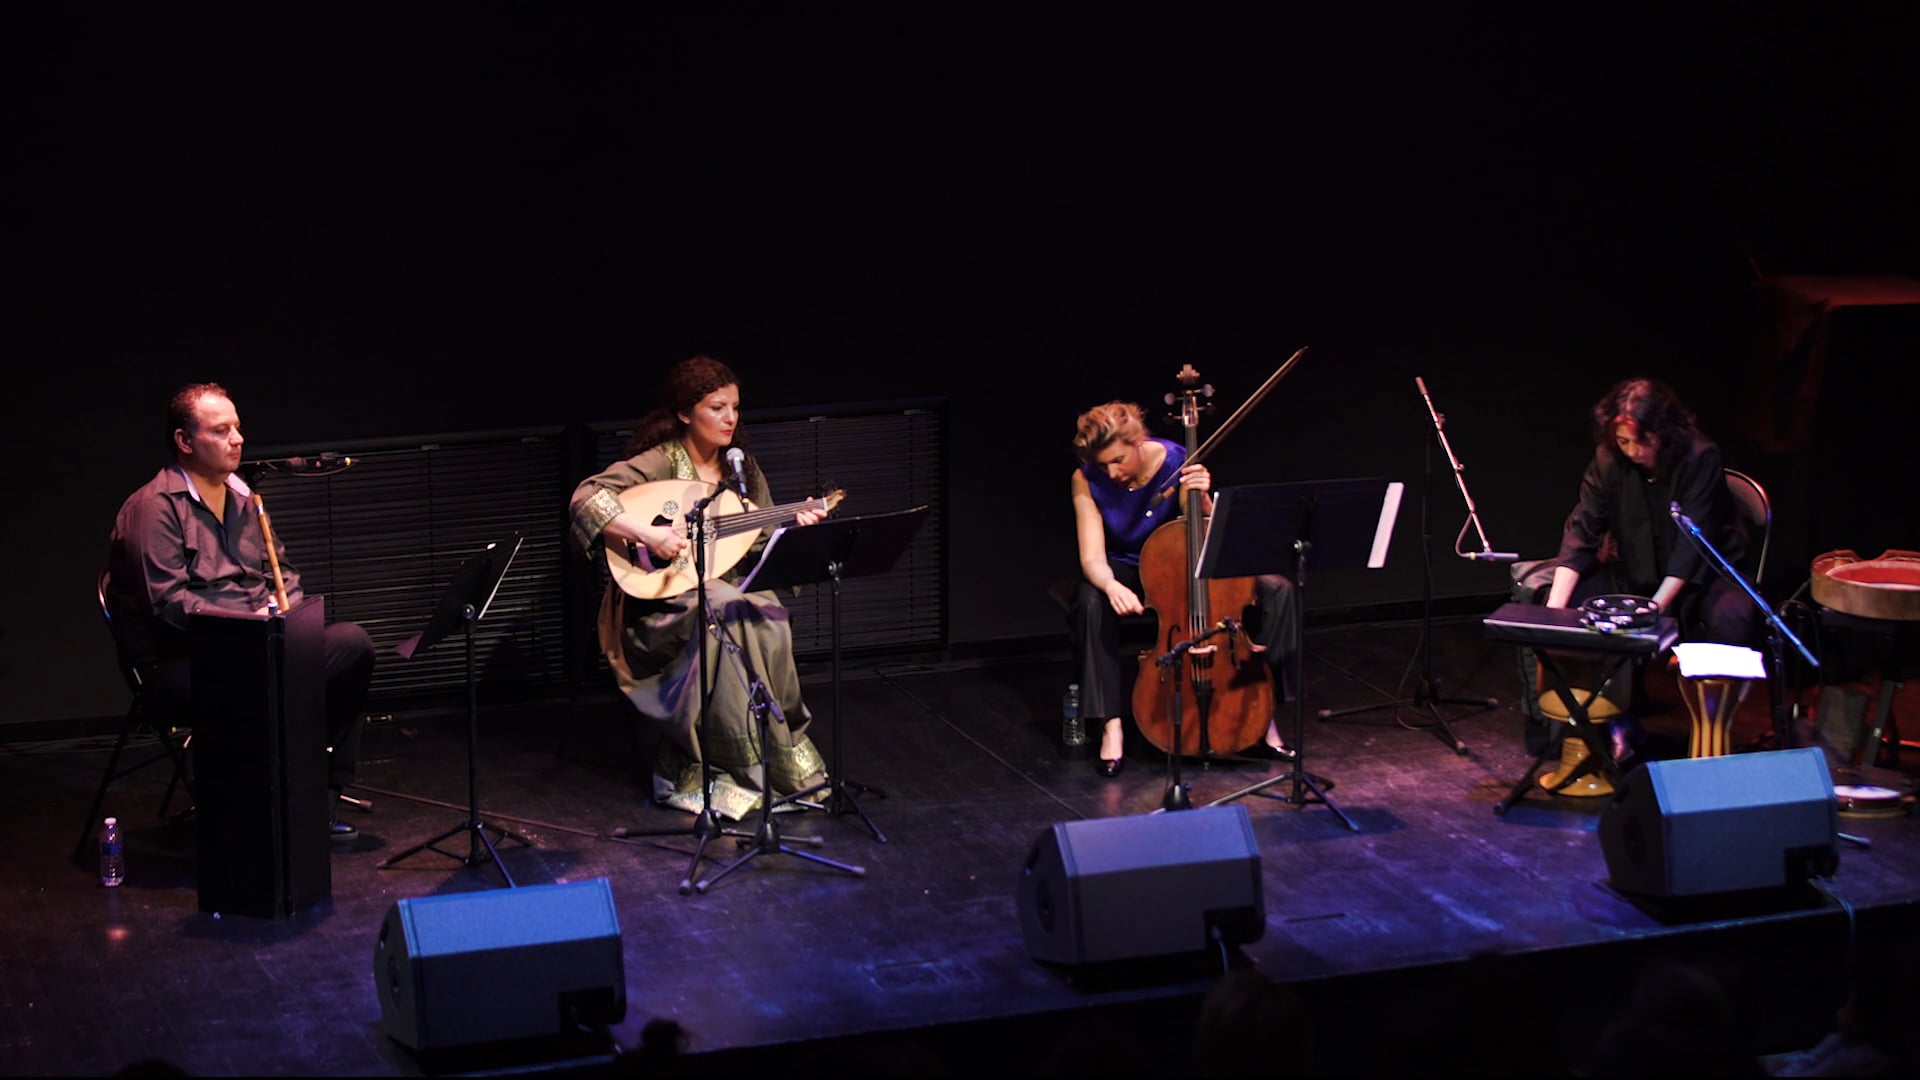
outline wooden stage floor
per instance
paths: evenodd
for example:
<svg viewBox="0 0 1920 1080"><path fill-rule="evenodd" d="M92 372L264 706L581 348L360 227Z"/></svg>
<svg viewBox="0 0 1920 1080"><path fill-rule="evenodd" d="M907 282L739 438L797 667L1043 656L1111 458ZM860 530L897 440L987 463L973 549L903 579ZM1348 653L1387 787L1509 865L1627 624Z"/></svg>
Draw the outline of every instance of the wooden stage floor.
<svg viewBox="0 0 1920 1080"><path fill-rule="evenodd" d="M1153 812L1165 791L1164 759L1135 738L1124 775L1108 781L1058 747L1064 651L985 661L849 661L840 685L846 777L885 793L862 802L884 844L853 816L783 815L786 831L822 835L819 854L866 868L858 878L785 855L758 857L702 895L680 896L691 841L617 838L616 831L673 828L691 819L642 804L646 766L623 703L608 693L573 702L483 708L477 754L482 818L525 834L532 846L504 843L501 858L522 885L608 878L619 915L629 1007L609 1041L438 1055L410 1052L383 1032L371 961L377 929L396 900L501 887L493 869L426 852L384 870L381 859L466 819L465 713L407 712L368 728L358 793L374 801L357 841L332 855L332 897L291 920L217 917L197 911L190 829L158 820L159 769L120 782L107 807L130 825L128 884L109 891L68 855L106 756L100 737L0 744L12 839L0 910L0 1056L10 1074L106 1074L154 1058L196 1074L414 1075L456 1071L602 1069L633 1061L647 1023L668 1018L685 1029L688 1053L717 1067L820 1067L919 1073L1075 1071L1061 1062L1086 1035L1146 1073L1186 1073L1196 1009L1220 976L1218 955L1090 972L1059 969L1031 958L1021 936L1014 888L1030 845L1054 822ZM1267 932L1228 956L1290 989L1311 1020L1312 1042L1275 1040L1278 1071L1368 1072L1436 1028L1499 1032L1547 1072L1580 1063L1647 964L1676 959L1708 963L1739 981L1759 1053L1805 1048L1830 1029L1853 961L1873 943L1912 933L1920 891L1920 824L1910 816L1841 820L1871 847L1845 843L1830 891L1676 911L1630 900L1610 888L1596 829L1605 800L1529 796L1502 817L1492 808L1526 769L1513 650L1488 644L1472 618L1434 623L1434 665L1447 695L1498 699L1498 708L1444 707L1469 754L1456 755L1408 708L1319 721L1311 710L1362 705L1409 692L1418 673L1419 622L1317 626L1308 634L1306 770L1333 781L1329 799L1359 827L1350 831L1326 805L1290 803L1290 783L1244 798L1260 848ZM1681 756L1689 720L1664 675L1653 675L1645 757ZM1280 773L1281 763L1186 766L1197 805ZM831 753L831 688L823 664L805 671L817 739ZM1768 729L1764 692L1741 712L1736 744Z"/></svg>

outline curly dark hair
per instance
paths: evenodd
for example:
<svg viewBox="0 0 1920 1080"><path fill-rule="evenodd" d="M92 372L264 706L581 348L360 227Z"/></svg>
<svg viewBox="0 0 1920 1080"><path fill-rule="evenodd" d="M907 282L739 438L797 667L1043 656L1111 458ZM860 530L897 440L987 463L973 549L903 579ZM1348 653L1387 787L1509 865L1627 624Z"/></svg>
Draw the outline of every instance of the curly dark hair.
<svg viewBox="0 0 1920 1080"><path fill-rule="evenodd" d="M708 395L726 386L739 386L739 379L725 363L706 355L695 355L678 362L663 379L658 396L661 403L640 420L628 445L629 457L684 436L687 426L679 414L689 413ZM745 435L744 417L734 432L733 444L747 450L746 468L749 485L754 486L761 475Z"/></svg>
<svg viewBox="0 0 1920 1080"><path fill-rule="evenodd" d="M190 383L175 391L168 403L165 437L169 457L178 457L179 451L173 436L176 430L185 430L191 435L196 427L196 405L201 397L211 394L225 397L231 402L232 396L224 387L214 382Z"/></svg>
<svg viewBox="0 0 1920 1080"><path fill-rule="evenodd" d="M1597 444L1618 454L1614 433L1617 424L1632 423L1643 437L1650 433L1658 438L1657 458L1664 473L1686 454L1699 433L1695 415L1684 406L1673 390L1660 380L1644 377L1634 377L1617 382L1592 408L1593 436Z"/></svg>

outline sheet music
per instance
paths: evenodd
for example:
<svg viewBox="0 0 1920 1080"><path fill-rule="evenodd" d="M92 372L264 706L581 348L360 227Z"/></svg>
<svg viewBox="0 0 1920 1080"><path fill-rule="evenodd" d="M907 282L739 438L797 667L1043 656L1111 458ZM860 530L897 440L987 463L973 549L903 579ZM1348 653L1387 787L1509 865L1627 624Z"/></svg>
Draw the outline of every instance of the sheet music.
<svg viewBox="0 0 1920 1080"><path fill-rule="evenodd" d="M484 618L494 599L523 542L523 537L517 534L512 537L512 548L506 556L506 561L502 566L485 601L475 616L476 620ZM484 551L492 552L499 544L490 542Z"/></svg>
<svg viewBox="0 0 1920 1080"><path fill-rule="evenodd" d="M774 549L792 526L782 525L773 530L762 549L752 571L737 584L741 592L750 592L755 590L755 581L761 568L769 565Z"/></svg>
<svg viewBox="0 0 1920 1080"><path fill-rule="evenodd" d="M1367 564L1368 568L1382 568L1385 564L1386 556L1404 489L1403 482L1390 482L1387 487L1370 555Z"/></svg>
<svg viewBox="0 0 1920 1080"><path fill-rule="evenodd" d="M1762 654L1751 648L1712 642L1683 642L1674 646L1672 652L1679 660L1682 677L1695 678L1725 678L1762 680L1766 678Z"/></svg>

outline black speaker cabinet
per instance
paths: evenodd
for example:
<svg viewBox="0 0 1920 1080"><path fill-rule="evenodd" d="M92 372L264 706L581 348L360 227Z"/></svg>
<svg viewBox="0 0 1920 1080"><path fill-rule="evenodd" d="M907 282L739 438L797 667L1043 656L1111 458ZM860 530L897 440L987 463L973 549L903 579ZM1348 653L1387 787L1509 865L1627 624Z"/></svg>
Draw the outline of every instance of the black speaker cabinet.
<svg viewBox="0 0 1920 1080"><path fill-rule="evenodd" d="M1783 887L1833 873L1838 863L1838 815L1829 769L1821 749L1805 748L1650 762L1632 771L1600 819L1598 831L1612 885L1623 892L1658 897L1685 897Z"/></svg>
<svg viewBox="0 0 1920 1080"><path fill-rule="evenodd" d="M190 617L192 701L192 756L195 774L198 906L201 911L287 918L330 896L331 880L325 722L324 597L308 596L283 615L271 618L197 613Z"/></svg>
<svg viewBox="0 0 1920 1080"><path fill-rule="evenodd" d="M565 1036L585 1027L616 1024L626 1015L627 1000L620 930L608 878L573 883L522 887L398 900L388 909L373 952L373 972L385 1032L396 1041L418 1051L518 1039Z"/></svg>
<svg viewBox="0 0 1920 1080"><path fill-rule="evenodd" d="M1259 854L1246 808L1235 805L1154 814L1056 823L1039 835L1030 850L1018 883L1017 900L1025 943L1035 960L1075 966L1186 953L1212 947L1211 930L1216 927L1229 945L1259 940L1266 924Z"/></svg>

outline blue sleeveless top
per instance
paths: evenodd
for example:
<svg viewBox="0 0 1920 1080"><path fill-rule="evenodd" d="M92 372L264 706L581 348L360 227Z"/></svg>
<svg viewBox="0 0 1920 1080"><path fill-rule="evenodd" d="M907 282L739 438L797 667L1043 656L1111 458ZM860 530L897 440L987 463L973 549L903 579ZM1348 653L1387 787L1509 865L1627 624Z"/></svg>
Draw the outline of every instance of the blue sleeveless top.
<svg viewBox="0 0 1920 1080"><path fill-rule="evenodd" d="M1178 495L1167 500L1151 519L1145 514L1154 495L1173 483L1187 455L1184 445L1152 436L1151 441L1161 444L1167 451L1165 461L1149 483L1132 492L1109 478L1105 468L1097 463L1083 463L1079 467L1104 523L1107 555L1110 562L1137 565L1144 542L1158 526L1178 517L1182 508Z"/></svg>

